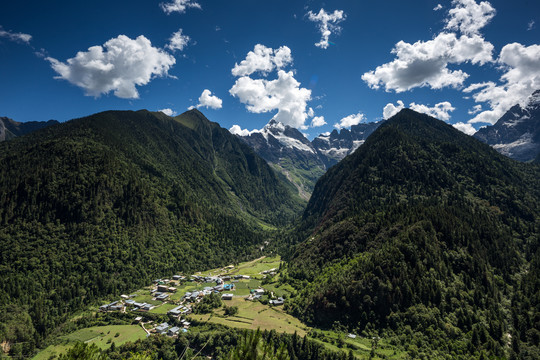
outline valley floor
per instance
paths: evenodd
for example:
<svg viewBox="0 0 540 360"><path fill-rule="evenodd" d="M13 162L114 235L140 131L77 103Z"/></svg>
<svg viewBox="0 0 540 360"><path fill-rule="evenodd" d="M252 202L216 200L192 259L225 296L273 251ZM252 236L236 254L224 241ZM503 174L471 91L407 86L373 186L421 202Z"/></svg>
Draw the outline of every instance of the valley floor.
<svg viewBox="0 0 540 360"><path fill-rule="evenodd" d="M95 344L101 349L107 349L111 346L119 346L152 336L170 336L166 332L162 335L155 333L160 325L167 321L177 323L181 332L203 333L208 330L206 325L213 324L239 329L264 330L274 330L278 333L297 334L302 337L306 336L335 352L351 352L358 359L376 358L393 359L405 359L407 354L388 344L382 339L330 330L316 329L308 326L289 314L284 309L288 299L294 294L294 289L288 285L280 285L277 280L281 259L277 257L262 257L252 261L219 269L213 269L193 274L202 281L188 281L189 277L177 282L166 282L177 289L164 301L156 300L156 292L159 281L152 285L136 291L122 299L111 299L125 304L120 310L103 312L94 307L82 316L104 325L83 327L56 338L51 345L36 355L33 360L51 360L64 353L77 342ZM225 284L234 285L233 289L223 292L233 294L232 299L223 301L223 306L202 314L191 313L178 316L170 313L173 308L190 309L195 305L185 298L186 293L202 292L215 285L204 281L218 277L229 279ZM152 305L151 311L134 311L134 307L127 305L125 301ZM285 305L271 306L269 300L283 297ZM237 307L237 312L233 315L227 315L226 307ZM265 290L258 299L254 300L254 289ZM72 321L80 323L80 315Z"/></svg>

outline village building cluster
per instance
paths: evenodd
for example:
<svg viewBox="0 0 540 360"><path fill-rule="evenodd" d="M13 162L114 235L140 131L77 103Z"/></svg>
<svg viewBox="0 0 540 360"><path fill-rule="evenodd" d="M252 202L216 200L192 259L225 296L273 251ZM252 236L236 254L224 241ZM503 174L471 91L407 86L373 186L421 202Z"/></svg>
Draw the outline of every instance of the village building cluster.
<svg viewBox="0 0 540 360"><path fill-rule="evenodd" d="M161 305L156 305L144 302L137 302L133 299L140 296L136 294L128 295L121 295L121 300L115 301L109 304L102 305L99 309L104 312L112 311L129 312L127 311L140 312L147 312L157 307L167 303L177 305L176 307L167 311L167 313L177 325L170 325L166 322L160 324L149 330L145 329L148 334L152 333L170 336L175 336L182 332L187 332L191 323L185 317L192 312L192 307L199 302L205 297L213 293L221 294L221 300L232 300L234 295L231 291L235 291L235 284L242 280L249 280L251 276L245 275L229 275L209 276L193 275L188 277L181 275L173 275L172 280L166 279L155 279L151 288L150 292L153 302L160 301ZM181 297L176 296L170 297L174 294L178 292L177 286L187 282L192 282L200 284L210 284L202 289L187 292ZM258 301L265 293L265 289L259 288L257 289L251 289L250 293L246 300ZM276 300L270 300L268 304L276 306L284 304L284 299L280 297ZM265 270L260 274L275 274L276 269ZM142 317L138 316L134 321L138 322L142 321ZM231 265L225 269L233 268Z"/></svg>

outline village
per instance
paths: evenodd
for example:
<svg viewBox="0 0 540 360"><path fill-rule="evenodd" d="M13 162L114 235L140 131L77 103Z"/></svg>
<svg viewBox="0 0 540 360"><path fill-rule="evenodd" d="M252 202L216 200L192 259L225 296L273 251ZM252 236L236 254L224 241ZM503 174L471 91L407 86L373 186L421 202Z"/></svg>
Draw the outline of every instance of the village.
<svg viewBox="0 0 540 360"><path fill-rule="evenodd" d="M173 338L181 337L183 333L196 334L207 331L206 325L221 325L234 328L255 330L260 329L312 337L331 349L337 350L339 344L355 349L355 353L365 355L370 353L373 343L378 342L377 351L390 356L395 353L386 344L384 350L380 345L386 340L371 336L311 328L285 311L284 306L293 295L294 290L289 284L280 284L278 270L281 260L279 256L263 257L233 266L208 270L191 275L185 274L176 274L167 279L156 279L148 286L126 295L122 295L114 301L100 306L92 311L98 310L97 318L108 318L113 320L109 323L103 322L96 323L89 327L79 329L62 337L58 344L51 345L36 356L33 360L48 360L65 352L67 348L77 341L94 344L103 349L107 349L113 344L118 346L153 336L163 336ZM198 312L196 308L212 298L218 297L222 305L207 312ZM236 314L227 314L227 308L239 308Z"/></svg>
<svg viewBox="0 0 540 360"><path fill-rule="evenodd" d="M104 312L113 312L134 313L134 323L140 324L148 335L157 334L175 337L181 332L188 332L191 324L187 316L193 313L193 309L207 296L218 293L222 301L230 301L234 298L246 301L263 301L272 306L283 306L286 300L281 296L276 296L273 291L261 287L262 279L275 276L278 268L270 268L253 275L231 274L238 271L232 264L219 270L219 275L183 275L177 274L168 279L157 279L148 287L130 295L121 295L119 300L99 306L99 311ZM143 313L167 314L175 325L171 325L167 322L157 323L150 321L144 322Z"/></svg>

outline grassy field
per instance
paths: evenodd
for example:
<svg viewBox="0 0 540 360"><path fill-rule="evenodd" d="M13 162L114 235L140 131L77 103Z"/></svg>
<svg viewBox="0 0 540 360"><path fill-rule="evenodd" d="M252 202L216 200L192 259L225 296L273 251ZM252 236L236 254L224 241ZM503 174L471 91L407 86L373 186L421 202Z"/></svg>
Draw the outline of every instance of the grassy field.
<svg viewBox="0 0 540 360"><path fill-rule="evenodd" d="M133 299L135 302L152 304L153 305L158 305L162 303L161 301L153 300L152 301L153 297L150 292L151 291L142 291L144 292L139 292L137 297L133 298Z"/></svg>
<svg viewBox="0 0 540 360"><path fill-rule="evenodd" d="M238 315L225 317L223 309L218 309L212 314L196 315L195 313L189 316L199 321L215 323L238 328L246 328L256 330L257 328L270 330L274 329L278 332L292 333L296 332L303 337L309 331L308 327L295 318L283 311L282 307L269 307L258 302L247 301L243 298L236 297L231 300L223 301L226 306L238 306Z"/></svg>
<svg viewBox="0 0 540 360"><path fill-rule="evenodd" d="M62 354L66 353L68 349L72 347L72 345L70 344L67 344L63 345L52 345L43 350L31 359L34 360L48 360L52 358L55 358Z"/></svg>
<svg viewBox="0 0 540 360"><path fill-rule="evenodd" d="M275 283L271 283L271 284L264 285L265 290L272 291L275 295L279 297L288 296L294 292L294 289L289 284L285 284L280 286L279 285Z"/></svg>
<svg viewBox="0 0 540 360"><path fill-rule="evenodd" d="M110 347L113 342L118 346L126 343L146 338L146 332L138 325L112 325L108 326L93 327L76 331L66 336L59 338L64 341L64 344L56 345L51 345L36 355L32 360L49 360L67 352L76 342L95 343L100 349L106 349Z"/></svg>
<svg viewBox="0 0 540 360"><path fill-rule="evenodd" d="M247 275L253 277L262 278L263 276L261 272L274 268L278 269L281 261L281 259L278 255L274 257L263 257L247 262L241 263L236 266L232 268L221 268L213 269L206 271L200 273L200 275L209 276L221 274L226 275Z"/></svg>
<svg viewBox="0 0 540 360"><path fill-rule="evenodd" d="M93 343L103 349L108 349L113 341L118 346L128 342L133 342L139 339L144 339L146 336L146 332L138 325L110 325L108 326L103 326L95 327L79 330L71 334L64 337L65 339L73 341L82 341L88 343Z"/></svg>
<svg viewBox="0 0 540 360"><path fill-rule="evenodd" d="M277 269L279 268L281 261L280 256L274 257L268 257L260 258L255 261L245 263L241 263L237 268L231 270L229 274L236 274L252 276L256 276L262 278L261 272L269 270L274 268Z"/></svg>
<svg viewBox="0 0 540 360"><path fill-rule="evenodd" d="M170 310L177 307L177 305L166 303L167 304L163 304L149 311L151 313L161 314L165 314Z"/></svg>
<svg viewBox="0 0 540 360"><path fill-rule="evenodd" d="M91 340L97 338L101 336L100 332L93 330L96 328L89 328L85 329L82 329L61 338L71 341L89 342Z"/></svg>
<svg viewBox="0 0 540 360"><path fill-rule="evenodd" d="M235 285L235 290L231 291L234 295L239 296L248 296L253 288L254 289L261 287L261 280L251 279L249 280L239 280L238 282L234 283Z"/></svg>

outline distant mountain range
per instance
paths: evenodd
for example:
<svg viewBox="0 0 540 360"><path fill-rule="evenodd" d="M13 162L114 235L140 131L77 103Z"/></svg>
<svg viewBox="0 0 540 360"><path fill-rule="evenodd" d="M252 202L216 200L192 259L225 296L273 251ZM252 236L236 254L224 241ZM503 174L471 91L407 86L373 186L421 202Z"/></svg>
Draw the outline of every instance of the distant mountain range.
<svg viewBox="0 0 540 360"><path fill-rule="evenodd" d="M255 150L255 152L296 185L300 195L305 199L309 198L316 182L329 168L356 150L382 122L376 122L353 125L350 130L346 129L339 131L335 130L330 133L320 135L311 142L297 129L272 120L262 129L243 136L237 135Z"/></svg>
<svg viewBox="0 0 540 360"><path fill-rule="evenodd" d="M335 129L330 133L322 134L315 138L312 143L317 152L328 168L336 164L346 156L351 154L362 145L365 141L382 123L382 121L377 122L363 123L351 126L351 129L343 129L339 132Z"/></svg>
<svg viewBox="0 0 540 360"><path fill-rule="evenodd" d="M533 161L540 153L540 90L538 90L530 96L527 103L524 107L518 104L514 106L508 111L492 126L482 128L474 134L474 137L490 145L503 154L514 159L521 161Z"/></svg>
<svg viewBox="0 0 540 360"><path fill-rule="evenodd" d="M33 121L21 123L6 117L0 117L0 142L3 141L12 139L16 137L24 135L48 126L54 125L59 123L58 121L54 120L45 121L41 122L37 121Z"/></svg>

